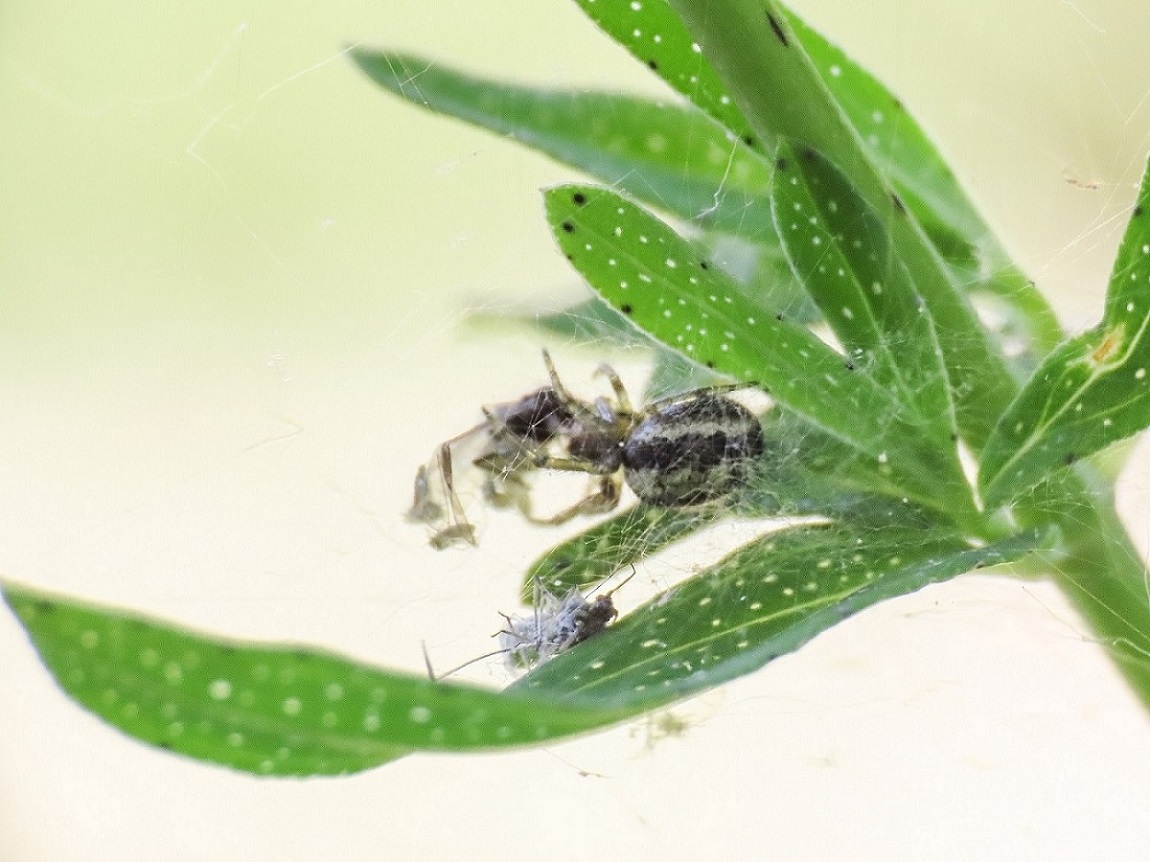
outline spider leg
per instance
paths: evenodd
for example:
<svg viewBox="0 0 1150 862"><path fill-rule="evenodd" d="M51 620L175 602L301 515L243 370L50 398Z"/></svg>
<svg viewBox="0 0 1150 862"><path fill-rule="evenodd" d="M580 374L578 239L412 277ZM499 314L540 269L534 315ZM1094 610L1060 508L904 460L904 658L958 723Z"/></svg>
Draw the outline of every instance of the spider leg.
<svg viewBox="0 0 1150 862"><path fill-rule="evenodd" d="M595 489L581 500L552 516L545 518L536 517L529 511L524 513L525 518L534 524L553 526L562 524L580 515L590 515L606 513L616 508L620 499L622 487L622 480L619 472L600 476Z"/></svg>
<svg viewBox="0 0 1150 862"><path fill-rule="evenodd" d="M467 519L462 505L455 493L451 450L449 441L439 447L436 457L444 499L447 505L446 521L447 525L435 533L431 539L431 544L437 549L443 549L460 541L464 541L472 545L476 545L475 528ZM417 484L420 478L417 474ZM423 478L426 483L425 472Z"/></svg>
<svg viewBox="0 0 1150 862"><path fill-rule="evenodd" d="M539 469L546 469L567 472L579 472L594 475L608 475L614 473L618 470L618 466L599 468L594 461L578 458L568 458L553 456L541 452L533 461L534 466Z"/></svg>
<svg viewBox="0 0 1150 862"><path fill-rule="evenodd" d="M609 365L605 363L599 366L595 373L607 378L615 395L618 411L624 414L634 414L634 408L624 385L617 372Z"/></svg>
<svg viewBox="0 0 1150 862"><path fill-rule="evenodd" d="M593 427L599 425L604 420L597 413L589 408L586 403L574 397L566 388L560 379L548 351L544 348L543 353L544 362L548 372L550 383L558 398L577 420Z"/></svg>

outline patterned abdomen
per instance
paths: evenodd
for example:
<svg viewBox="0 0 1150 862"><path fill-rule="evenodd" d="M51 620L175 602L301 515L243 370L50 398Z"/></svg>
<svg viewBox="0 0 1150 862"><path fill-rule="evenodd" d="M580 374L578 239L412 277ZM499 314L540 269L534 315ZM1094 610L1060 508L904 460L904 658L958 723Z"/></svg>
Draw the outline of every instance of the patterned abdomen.
<svg viewBox="0 0 1150 862"><path fill-rule="evenodd" d="M746 482L755 461L761 456L764 447L760 422L750 411L733 400L717 395L701 394L651 410L635 428L622 448L626 483L643 502L660 507L680 507L700 504L720 498Z"/></svg>

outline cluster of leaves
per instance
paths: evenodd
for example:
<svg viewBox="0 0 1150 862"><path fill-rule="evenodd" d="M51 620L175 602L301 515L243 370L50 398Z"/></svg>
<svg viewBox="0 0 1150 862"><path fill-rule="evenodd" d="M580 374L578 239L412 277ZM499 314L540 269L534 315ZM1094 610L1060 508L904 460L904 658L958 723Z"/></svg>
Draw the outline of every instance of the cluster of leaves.
<svg viewBox="0 0 1150 862"><path fill-rule="evenodd" d="M594 21L685 98L668 104L612 93L530 89L479 79L403 53L356 50L354 60L378 85L422 107L461 118L529 145L600 180L545 190L545 209L559 248L598 295L576 318L612 338L645 340L663 372L685 367L762 387L776 404L763 423L771 456L737 504L745 515L805 514L822 516L751 542L500 692L377 670L319 651L220 642L157 623L8 586L4 593L51 671L72 697L119 728L149 743L237 768L275 775L354 772L419 749L466 750L532 743L613 723L750 672L869 605L975 569L1036 555L1070 593L1139 693L1150 702L1150 613L1140 563L1113 512L1109 489L1083 459L1150 424L1150 215L1150 189L1144 181L1115 265L1101 324L1065 342L1041 294L1010 261L922 130L888 89L774 0L576 0ZM639 507L612 517L546 554L526 573L525 595L536 580L556 591L584 588L706 526L707 516ZM977 463L977 483L970 481L959 458L963 447ZM996 327L981 323L976 308L994 307Z"/></svg>

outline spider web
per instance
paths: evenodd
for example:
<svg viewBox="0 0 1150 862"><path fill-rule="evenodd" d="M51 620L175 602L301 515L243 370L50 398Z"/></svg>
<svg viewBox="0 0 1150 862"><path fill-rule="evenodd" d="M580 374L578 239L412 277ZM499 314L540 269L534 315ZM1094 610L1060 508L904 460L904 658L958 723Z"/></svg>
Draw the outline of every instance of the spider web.
<svg viewBox="0 0 1150 862"><path fill-rule="evenodd" d="M527 308L558 309L585 297L543 227L536 189L572 174L494 139L382 98L343 62L348 39L412 46L498 76L544 32L550 47L521 80L606 87L623 74L636 92L663 93L565 5L523 3L496 29L481 4L453 4L443 21L424 3L343 10L338 21L230 8L142 22L105 8L7 7L0 35L3 98L27 132L3 137L7 210L0 221L3 396L4 575L236 636L322 643L385 665L422 669L421 640L443 669L492 649L501 612L518 613L519 578L533 559L584 524L545 530L481 508L479 549L434 553L421 529L402 522L414 469L442 441L480 420L479 406L515 398L544 382L536 332L476 321L475 308L508 316ZM553 847L556 809L605 828L580 830L582 850L604 855L657 842L698 859L720 844L733 850L768 774L774 787L773 846L812 854L844 837L834 822L809 830L813 810L846 823L862 798L884 799L871 840L904 835L912 805L940 812L937 842L953 849L989 833L1063 839L1076 823L1105 822L1133 850L1138 786L1113 760L1146 772L1145 721L1062 598L1046 585L975 577L873 610L763 673L687 707L686 742L657 748L636 766L637 741L607 734L562 750L577 767L612 776L616 790L542 754L453 763L449 782L433 758L403 764L418 775L397 782L389 770L343 785L247 785L124 742L59 699L10 623L2 676L22 691L0 710L7 768L0 774L0 828L15 858L72 858L94 839L127 859L162 841L182 856L330 853L336 822L348 846L379 848L379 810L405 810L413 825L388 823L390 845L425 850L448 831L478 858L500 858L526 840ZM1093 320L1147 141L1149 87L1118 74L1144 55L1145 23L1097 3L1014 11L937 5L931 40L902 9L868 9L870 37L846 4L805 4L818 23L893 86L950 151L977 199L1076 332ZM613 598L623 614L776 524L730 519L647 561ZM616 365L637 401L648 386L650 355L607 343L589 312L576 335L552 344L565 381L584 398L602 391L592 372L602 360ZM1039 774L1055 749L1073 781L1096 791L1069 807L1023 778ZM1143 446L1118 489L1129 524L1144 524L1150 497ZM681 771L712 775L719 765L737 792L723 805L702 804ZM498 684L509 678L498 658L470 669L472 678ZM475 830L449 815L493 796ZM1033 32L1041 63L998 32ZM453 32L483 33L454 52L440 41ZM753 264L733 245L722 256L736 272ZM1023 797L1049 802L1045 816L1017 807ZM60 807L60 788L85 797ZM548 499L582 488L540 488ZM1134 528L1144 551L1150 530Z"/></svg>

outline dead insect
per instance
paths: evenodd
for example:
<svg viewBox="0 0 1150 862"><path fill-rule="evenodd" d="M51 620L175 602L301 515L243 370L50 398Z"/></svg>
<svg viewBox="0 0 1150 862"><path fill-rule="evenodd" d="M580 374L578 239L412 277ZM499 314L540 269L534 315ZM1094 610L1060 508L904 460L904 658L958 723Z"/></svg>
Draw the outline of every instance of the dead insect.
<svg viewBox="0 0 1150 862"><path fill-rule="evenodd" d="M498 655L504 655L508 667L514 671L528 670L581 643L602 633L618 615L612 596L636 574L633 566L632 572L611 591L589 599L577 588L571 588L563 597L551 592L536 581L531 613L521 616L502 615L507 626L495 634L499 639L499 649L470 660L441 675L435 675L425 649L425 660L431 680L441 680L474 663Z"/></svg>

